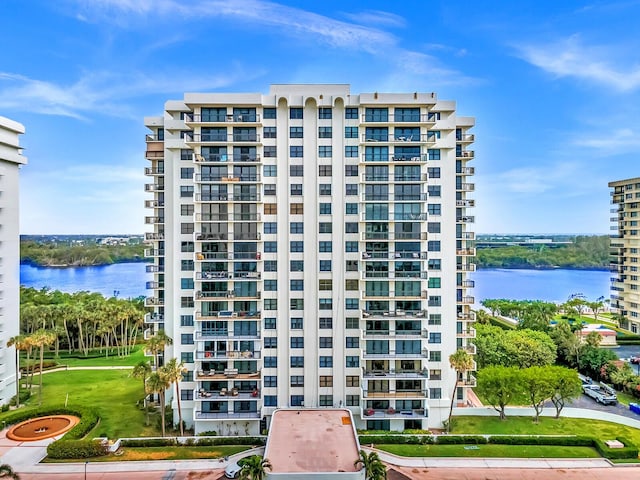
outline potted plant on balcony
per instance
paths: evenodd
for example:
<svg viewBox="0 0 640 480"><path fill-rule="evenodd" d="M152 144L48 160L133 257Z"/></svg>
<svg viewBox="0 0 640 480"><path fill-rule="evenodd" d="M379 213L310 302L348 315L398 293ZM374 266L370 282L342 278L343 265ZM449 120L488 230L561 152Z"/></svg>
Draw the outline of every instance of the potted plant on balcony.
<svg viewBox="0 0 640 480"><path fill-rule="evenodd" d="M364 415L366 416L370 416L374 415L374 410L371 408L367 408L366 410L365 408Z"/></svg>
<svg viewBox="0 0 640 480"><path fill-rule="evenodd" d="M395 408L391 407L389 407L386 412L388 413L386 414L390 414L392 415L396 413L396 412Z"/></svg>

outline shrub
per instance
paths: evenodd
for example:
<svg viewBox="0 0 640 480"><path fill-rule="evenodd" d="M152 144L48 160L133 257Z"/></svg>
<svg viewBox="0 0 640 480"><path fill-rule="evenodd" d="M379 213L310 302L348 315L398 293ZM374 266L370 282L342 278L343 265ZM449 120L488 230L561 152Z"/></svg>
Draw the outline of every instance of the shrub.
<svg viewBox="0 0 640 480"><path fill-rule="evenodd" d="M154 447L173 446L177 445L177 441L175 437L169 437L165 438L160 438L138 439L130 439L122 440L120 445L123 447Z"/></svg>
<svg viewBox="0 0 640 480"><path fill-rule="evenodd" d="M0 412L5 412L9 411L10 405L11 404L3 404L0 409L2 411Z"/></svg>
<svg viewBox="0 0 640 480"><path fill-rule="evenodd" d="M199 446L228 445L257 445L264 446L267 440L263 437L243 437L239 436L237 437L227 437L205 438L200 438L196 440L195 444Z"/></svg>
<svg viewBox="0 0 640 480"><path fill-rule="evenodd" d="M215 431L209 431L203 432L198 434L198 436L214 436L218 435L217 431L213 430Z"/></svg>
<svg viewBox="0 0 640 480"><path fill-rule="evenodd" d="M107 446L100 441L92 440L69 440L61 439L49 444L47 448L47 453L50 459L70 459L89 458L103 456L107 454Z"/></svg>
<svg viewBox="0 0 640 480"><path fill-rule="evenodd" d="M492 444L513 445L542 445L565 446L583 446L592 447L594 441L592 437L574 436L520 436L501 435L497 436L490 436L488 439L488 443Z"/></svg>
<svg viewBox="0 0 640 480"><path fill-rule="evenodd" d="M613 449L608 447L601 439L594 439L594 446L599 453L604 457L608 459L625 459L638 458L638 448L629 440L623 437L618 437L617 440L623 443L626 447Z"/></svg>
<svg viewBox="0 0 640 480"><path fill-rule="evenodd" d="M488 442L487 438L483 436L474 436L470 435L466 436L447 435L443 435L436 437L436 443L444 445L459 444L487 444Z"/></svg>

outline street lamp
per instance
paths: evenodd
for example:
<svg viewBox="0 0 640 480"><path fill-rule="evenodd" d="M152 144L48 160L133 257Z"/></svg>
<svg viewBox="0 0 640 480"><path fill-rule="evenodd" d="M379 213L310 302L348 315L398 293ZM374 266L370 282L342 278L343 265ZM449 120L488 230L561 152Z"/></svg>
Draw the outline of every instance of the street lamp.
<svg viewBox="0 0 640 480"><path fill-rule="evenodd" d="M86 480L87 478L87 466L89 462L87 461L85 461L84 468L84 479Z"/></svg>

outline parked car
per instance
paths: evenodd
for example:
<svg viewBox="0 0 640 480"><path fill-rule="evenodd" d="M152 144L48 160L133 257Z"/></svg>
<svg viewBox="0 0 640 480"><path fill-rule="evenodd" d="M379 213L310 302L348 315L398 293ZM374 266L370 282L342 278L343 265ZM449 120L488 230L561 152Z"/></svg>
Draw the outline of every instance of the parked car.
<svg viewBox="0 0 640 480"><path fill-rule="evenodd" d="M634 355L630 357L630 363L635 364L640 364L640 353L635 355Z"/></svg>
<svg viewBox="0 0 640 480"><path fill-rule="evenodd" d="M225 469L224 474L226 478L229 478L233 479L238 477L242 468L243 467L236 462L231 462Z"/></svg>
<svg viewBox="0 0 640 480"><path fill-rule="evenodd" d="M616 405L618 401L615 393L611 394L598 385L592 384L590 385L583 385L583 393L592 398L598 403L605 405Z"/></svg>

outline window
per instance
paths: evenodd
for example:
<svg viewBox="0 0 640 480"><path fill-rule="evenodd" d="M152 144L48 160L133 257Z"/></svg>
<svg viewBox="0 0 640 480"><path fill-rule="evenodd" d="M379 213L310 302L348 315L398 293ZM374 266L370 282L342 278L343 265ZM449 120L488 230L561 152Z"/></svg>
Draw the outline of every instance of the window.
<svg viewBox="0 0 640 480"><path fill-rule="evenodd" d="M429 259L428 262L428 269L431 270L437 270L437 271L441 270L441 259Z"/></svg>
<svg viewBox="0 0 640 480"><path fill-rule="evenodd" d="M440 344L441 342L441 335L443 335L439 332L430 332L429 335L428 342L431 344Z"/></svg>
<svg viewBox="0 0 640 480"><path fill-rule="evenodd" d="M355 310L359 309L359 302L357 298L346 298L345 301L345 309L348 310Z"/></svg>
<svg viewBox="0 0 640 480"><path fill-rule="evenodd" d="M358 156L358 146L345 146L345 157L348 158L357 158Z"/></svg>
<svg viewBox="0 0 640 480"><path fill-rule="evenodd" d="M345 290L350 291L357 291L359 288L359 283L358 279L346 279L345 282Z"/></svg>
<svg viewBox="0 0 640 480"><path fill-rule="evenodd" d="M266 177L276 177L277 175L277 166L275 165L265 165L263 168L265 178Z"/></svg>
<svg viewBox="0 0 640 480"><path fill-rule="evenodd" d="M358 223L356 222L346 222L345 225L345 233L358 233Z"/></svg>
<svg viewBox="0 0 640 480"><path fill-rule="evenodd" d="M181 352L181 362L184 363L193 363L194 361L194 353L192 352Z"/></svg>
<svg viewBox="0 0 640 480"><path fill-rule="evenodd" d="M331 291L332 289L332 279L319 279L319 290L322 291Z"/></svg>
<svg viewBox="0 0 640 480"><path fill-rule="evenodd" d="M265 376L263 381L264 387L277 387L277 376Z"/></svg>
<svg viewBox="0 0 640 480"><path fill-rule="evenodd" d="M275 222L265 222L264 225L264 233L267 234L277 234L277 223Z"/></svg>
<svg viewBox="0 0 640 480"><path fill-rule="evenodd" d="M304 289L304 280L300 279L294 279L290 280L290 290L293 291L303 291Z"/></svg>
<svg viewBox="0 0 640 480"><path fill-rule="evenodd" d="M304 261L300 260L291 260L290 263L290 272L300 272L304 271Z"/></svg>
<svg viewBox="0 0 640 480"><path fill-rule="evenodd" d="M304 385L304 376L300 375L294 375L290 377L290 386L293 387L303 387Z"/></svg>
<svg viewBox="0 0 640 480"><path fill-rule="evenodd" d="M348 271L358 271L358 261L356 260L346 260L345 263L345 270Z"/></svg>
<svg viewBox="0 0 640 480"><path fill-rule="evenodd" d="M290 367L293 368L304 368L304 357L302 356L293 356L291 357L290 358Z"/></svg>
<svg viewBox="0 0 640 480"><path fill-rule="evenodd" d="M359 329L359 318L357 317L347 317L345 320L345 328L348 329Z"/></svg>
<svg viewBox="0 0 640 480"><path fill-rule="evenodd" d="M292 196L301 196L303 192L302 184L291 184L290 187L290 192Z"/></svg>
<svg viewBox="0 0 640 480"><path fill-rule="evenodd" d="M323 406L328 407L333 405L333 395L319 395L319 406Z"/></svg>
<svg viewBox="0 0 640 480"><path fill-rule="evenodd" d="M427 225L427 229L428 233L441 233L441 224L438 222L428 222Z"/></svg>
<svg viewBox="0 0 640 480"><path fill-rule="evenodd" d="M194 337L192 333L184 333L182 334L181 335L181 340L180 338L181 345L193 345L194 343Z"/></svg>
<svg viewBox="0 0 640 480"><path fill-rule="evenodd" d="M263 111L263 118L266 119L276 119L276 108L272 108L271 107L267 108L264 108Z"/></svg>
<svg viewBox="0 0 640 480"><path fill-rule="evenodd" d="M428 251L438 251L438 253L441 249L441 242L439 241L428 241L427 246Z"/></svg>
<svg viewBox="0 0 640 480"><path fill-rule="evenodd" d="M331 348L333 347L332 340L333 342L333 337L319 337L319 348Z"/></svg>
<svg viewBox="0 0 640 480"><path fill-rule="evenodd" d="M328 126L322 127L322 125L319 129L318 134L319 138L332 138L332 127Z"/></svg>
<svg viewBox="0 0 640 480"><path fill-rule="evenodd" d="M428 323L428 325L441 325L441 314L429 314Z"/></svg>
<svg viewBox="0 0 640 480"><path fill-rule="evenodd" d="M194 287L194 282L193 278L181 278L181 288L184 289L193 289Z"/></svg>
<svg viewBox="0 0 640 480"><path fill-rule="evenodd" d="M345 187L345 195L358 195L358 184L353 184L347 183Z"/></svg>
<svg viewBox="0 0 640 480"><path fill-rule="evenodd" d="M268 317L264 319L264 328L267 329L271 330L272 329L276 329L277 321L276 322L276 317Z"/></svg>
<svg viewBox="0 0 640 480"><path fill-rule="evenodd" d="M432 399L441 399L442 397L442 395L441 388L429 388L429 397Z"/></svg>
<svg viewBox="0 0 640 480"><path fill-rule="evenodd" d="M291 395L290 398L291 406L295 407L296 406L303 406L304 404L304 395Z"/></svg>
<svg viewBox="0 0 640 480"><path fill-rule="evenodd" d="M265 215L273 215L277 214L277 204L275 203L265 203L264 206L264 211Z"/></svg>
<svg viewBox="0 0 640 480"><path fill-rule="evenodd" d="M319 176L326 176L331 177L332 175L332 166L330 165L320 165L319 168Z"/></svg>
<svg viewBox="0 0 640 480"><path fill-rule="evenodd" d="M188 382L194 381L193 372L192 370L187 370L187 371L183 373L183 381Z"/></svg>
<svg viewBox="0 0 640 480"><path fill-rule="evenodd" d="M333 376L326 376L322 375L320 376L319 377L319 386L322 387L333 387Z"/></svg>
<svg viewBox="0 0 640 480"><path fill-rule="evenodd" d="M301 127L290 127L290 131L289 136L291 138L303 138L303 127L299 126Z"/></svg>
<svg viewBox="0 0 640 480"><path fill-rule="evenodd" d="M429 185L427 188L429 198L430 197L441 197L441 186L439 185Z"/></svg>
<svg viewBox="0 0 640 480"><path fill-rule="evenodd" d="M181 307L184 308L193 308L194 306L194 302L193 297L187 296L183 297L181 297Z"/></svg>
<svg viewBox="0 0 640 480"><path fill-rule="evenodd" d="M433 215L441 215L441 204L428 204L427 207L428 214Z"/></svg>
<svg viewBox="0 0 640 480"><path fill-rule="evenodd" d="M194 269L194 261L192 260L181 260L181 271L193 271Z"/></svg>
<svg viewBox="0 0 640 480"><path fill-rule="evenodd" d="M180 186L180 197L183 198L189 197L193 197L194 191L194 186Z"/></svg>
<svg viewBox="0 0 640 480"><path fill-rule="evenodd" d="M276 253L277 251L277 242L275 241L265 241L264 244L264 249L265 253Z"/></svg>
<svg viewBox="0 0 640 480"><path fill-rule="evenodd" d="M268 337L264 338L264 348L266 349L277 348L277 337Z"/></svg>
<svg viewBox="0 0 640 480"><path fill-rule="evenodd" d="M290 222L290 233L293 234L300 234L304 233L304 223L302 222Z"/></svg>
<svg viewBox="0 0 640 480"><path fill-rule="evenodd" d="M320 241L319 244L319 252L323 253L327 253L332 252L332 241Z"/></svg>
<svg viewBox="0 0 640 480"><path fill-rule="evenodd" d="M194 319L193 315L180 315L180 325L183 326L193 326L194 324Z"/></svg>
<svg viewBox="0 0 640 480"><path fill-rule="evenodd" d="M290 241L290 252L295 253L300 253L304 251L304 242L302 241Z"/></svg>
<svg viewBox="0 0 640 480"><path fill-rule="evenodd" d="M346 406L358 406L360 405L359 400L359 395L346 395Z"/></svg>
<svg viewBox="0 0 640 480"><path fill-rule="evenodd" d="M323 298L319 299L319 309L322 310L331 310L332 308L332 299L330 298Z"/></svg>
<svg viewBox="0 0 640 480"><path fill-rule="evenodd" d="M332 318L330 317L320 317L319 320L319 328L322 329L332 329Z"/></svg>
<svg viewBox="0 0 640 480"><path fill-rule="evenodd" d="M195 244L196 243L187 241L188 242L181 242L181 252L194 252L195 248Z"/></svg>
<svg viewBox="0 0 640 480"><path fill-rule="evenodd" d="M273 260L265 260L264 263L264 271L267 272L277 272L277 261Z"/></svg>
<svg viewBox="0 0 640 480"><path fill-rule="evenodd" d="M301 317L292 317L290 320L290 328L293 329L302 329L303 327L303 318Z"/></svg>
<svg viewBox="0 0 640 480"><path fill-rule="evenodd" d="M352 214L357 214L358 212L358 204L356 203L346 203L345 206L345 214L349 215Z"/></svg>
<svg viewBox="0 0 640 480"><path fill-rule="evenodd" d="M346 356L345 366L348 368L355 368L359 367L359 356Z"/></svg>
<svg viewBox="0 0 640 480"><path fill-rule="evenodd" d="M290 299L290 309L293 310L304 310L304 299L297 299L293 298L295 299Z"/></svg>
<svg viewBox="0 0 640 480"><path fill-rule="evenodd" d="M328 222L320 222L319 225L319 233L332 233L332 223Z"/></svg>
<svg viewBox="0 0 640 480"><path fill-rule="evenodd" d="M303 117L303 108L299 107L292 107L289 109L290 119L302 119Z"/></svg>
<svg viewBox="0 0 640 480"><path fill-rule="evenodd" d="M182 204L181 207L181 215L184 216L189 216L193 215L194 211L194 205Z"/></svg>
<svg viewBox="0 0 640 480"><path fill-rule="evenodd" d="M332 212L332 204L330 203L320 203L319 208L319 214L331 214Z"/></svg>
<svg viewBox="0 0 640 480"><path fill-rule="evenodd" d="M277 357L275 356L265 356L264 359L264 367L267 368L277 368Z"/></svg>
<svg viewBox="0 0 640 480"><path fill-rule="evenodd" d="M440 149L428 149L427 152L428 156L428 160L440 160L441 158L441 154Z"/></svg>
<svg viewBox="0 0 640 480"><path fill-rule="evenodd" d="M346 387L360 387L359 376L352 376L348 375L350 376L346 376Z"/></svg>
<svg viewBox="0 0 640 480"><path fill-rule="evenodd" d="M333 357L329 356L320 356L319 359L319 367L328 368L332 368L333 366Z"/></svg>
<svg viewBox="0 0 640 480"><path fill-rule="evenodd" d="M264 406L269 407L273 407L277 406L277 396L273 395L265 395L263 398Z"/></svg>
<svg viewBox="0 0 640 480"><path fill-rule="evenodd" d="M273 279L265 279L264 282L264 290L267 291L277 291L277 280Z"/></svg>
<svg viewBox="0 0 640 480"><path fill-rule="evenodd" d="M356 165L345 165L345 176L358 176L358 166Z"/></svg>
<svg viewBox="0 0 640 480"><path fill-rule="evenodd" d="M428 299L428 306L438 307L442 306L441 297L439 296L429 296Z"/></svg>
<svg viewBox="0 0 640 480"><path fill-rule="evenodd" d="M346 337L346 348L359 348L359 337Z"/></svg>
<svg viewBox="0 0 640 480"><path fill-rule="evenodd" d="M440 362L441 360L441 351L431 351L430 349L429 354L429 361L436 362Z"/></svg>
<svg viewBox="0 0 640 480"><path fill-rule="evenodd" d="M291 204L290 205L290 214L303 214L304 212L304 204L300 203L293 203Z"/></svg>
<svg viewBox="0 0 640 480"><path fill-rule="evenodd" d="M180 160L185 161L191 161L193 158L193 153L191 149L181 149L180 152Z"/></svg>
<svg viewBox="0 0 640 480"><path fill-rule="evenodd" d="M277 131L275 126L269 127L265 126L263 129L264 138L276 138L277 135Z"/></svg>
<svg viewBox="0 0 640 480"><path fill-rule="evenodd" d="M356 107L348 107L346 108L345 109L345 118L348 119L358 119L358 108Z"/></svg>
<svg viewBox="0 0 640 480"><path fill-rule="evenodd" d="M293 177L302 177L304 168L303 165L290 165L290 176Z"/></svg>
<svg viewBox="0 0 640 480"><path fill-rule="evenodd" d="M345 138L358 138L358 127L356 126L346 126L345 129Z"/></svg>
<svg viewBox="0 0 640 480"><path fill-rule="evenodd" d="M184 234L193 234L194 232L194 224L192 223L181 223L181 233Z"/></svg>
<svg viewBox="0 0 640 480"><path fill-rule="evenodd" d="M356 241L345 241L345 252L349 253L358 252L358 242Z"/></svg>
<svg viewBox="0 0 640 480"><path fill-rule="evenodd" d="M263 149L263 154L265 158L273 158L277 156L277 151L276 146L264 146Z"/></svg>
<svg viewBox="0 0 640 480"><path fill-rule="evenodd" d="M438 167L430 167L427 169L428 177L429 178L440 178L440 168Z"/></svg>
<svg viewBox="0 0 640 480"><path fill-rule="evenodd" d="M265 299L264 302L264 306L265 310L277 310L277 299Z"/></svg>
<svg viewBox="0 0 640 480"><path fill-rule="evenodd" d="M365 108L365 121L370 122L388 122L388 108L385 107L381 108Z"/></svg>
<svg viewBox="0 0 640 480"><path fill-rule="evenodd" d="M332 119L332 108L330 107L320 107L319 110L319 119Z"/></svg>
<svg viewBox="0 0 640 480"><path fill-rule="evenodd" d="M430 277L428 280L428 288L441 288L441 278L435 277Z"/></svg>
<svg viewBox="0 0 640 480"><path fill-rule="evenodd" d="M290 151L290 157L295 158L299 158L303 157L303 146L291 146L289 147Z"/></svg>

